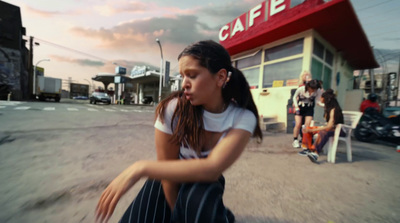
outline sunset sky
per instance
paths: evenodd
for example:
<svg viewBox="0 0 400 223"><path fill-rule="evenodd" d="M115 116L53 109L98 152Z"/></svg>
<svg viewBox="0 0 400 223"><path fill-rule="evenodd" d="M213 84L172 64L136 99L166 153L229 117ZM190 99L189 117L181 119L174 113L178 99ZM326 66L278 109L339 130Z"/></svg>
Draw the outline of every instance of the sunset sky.
<svg viewBox="0 0 400 223"><path fill-rule="evenodd" d="M163 0L72 0L64 1L42 0L6 0L6 2L20 7L23 26L26 27L27 37L32 36L41 46L34 46L34 65L41 59L50 58L50 62L44 61L38 65L44 67L46 76L57 77L67 80L69 76L77 83L87 84L90 79L98 73L114 73L113 61L125 67L128 73L136 65L150 65L160 67L160 51L155 39L160 38L165 59L171 62L171 68L173 73L177 72L177 57L184 47L193 42L205 39L212 39L218 42L218 32L221 27L252 8L262 1L258 0L203 0L199 1ZM372 46L379 51L378 63L384 61L389 68L397 71L400 52L400 1L396 0L350 0L354 8Z"/></svg>

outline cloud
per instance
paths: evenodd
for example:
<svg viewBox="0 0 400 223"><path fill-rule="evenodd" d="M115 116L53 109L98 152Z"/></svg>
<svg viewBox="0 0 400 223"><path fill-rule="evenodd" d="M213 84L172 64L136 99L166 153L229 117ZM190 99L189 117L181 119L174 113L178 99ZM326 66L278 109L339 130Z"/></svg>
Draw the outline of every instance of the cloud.
<svg viewBox="0 0 400 223"><path fill-rule="evenodd" d="M223 4L215 5L217 4L210 4L199 9L198 10L199 18L202 15L212 18L212 20L218 29L219 28L223 26L221 25L224 25L230 22L237 17L245 13L257 5L260 4L260 0L246 0L244 1L236 1Z"/></svg>
<svg viewBox="0 0 400 223"><path fill-rule="evenodd" d="M86 59L76 59L64 57L56 55L50 55L50 57L54 60L61 62L66 62L76 64L83 66L94 67L102 67L106 64L105 63L101 61L97 61Z"/></svg>
<svg viewBox="0 0 400 223"><path fill-rule="evenodd" d="M117 3L115 1L111 4L100 5L94 6L94 10L96 11L101 15L107 16L111 16L120 13L128 12L133 13L142 13L149 10L149 8L148 4L136 1L130 1L126 2L126 1L123 2Z"/></svg>
<svg viewBox="0 0 400 223"><path fill-rule="evenodd" d="M40 10L27 6L26 7L27 12L38 15L38 16L45 17L51 17L56 16L62 14L61 12L57 11L48 11Z"/></svg>
<svg viewBox="0 0 400 223"><path fill-rule="evenodd" d="M197 17L192 15L179 15L173 18L155 18L131 21L113 27L109 29L102 28L98 29L91 29L79 27L75 27L71 29L74 34L89 38L98 39L100 45L106 48L125 48L130 45L154 44L155 38L159 37L166 41L173 43L186 44L184 45L203 39L214 39L217 37L218 29L209 27L207 24L199 22Z"/></svg>
<svg viewBox="0 0 400 223"><path fill-rule="evenodd" d="M182 9L178 7L170 7L172 6L165 7L161 7L154 3L146 2L146 3L138 1L118 1L112 0L114 1L110 1L103 3L105 4L93 6L94 11L104 16L114 16L118 14L126 13L135 14L157 14L161 16L167 16L173 14L192 14L194 9Z"/></svg>
<svg viewBox="0 0 400 223"><path fill-rule="evenodd" d="M69 16L81 15L85 13L80 10L61 11L51 11L41 10L25 5L24 6L28 13L40 16L41 17L49 18L50 17L54 17L62 15L71 15Z"/></svg>

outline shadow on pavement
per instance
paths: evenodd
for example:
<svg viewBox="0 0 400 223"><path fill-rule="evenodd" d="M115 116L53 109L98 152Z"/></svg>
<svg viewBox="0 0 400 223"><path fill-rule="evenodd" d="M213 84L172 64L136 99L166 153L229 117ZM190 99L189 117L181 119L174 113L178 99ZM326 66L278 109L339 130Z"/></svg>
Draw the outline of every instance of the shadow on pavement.
<svg viewBox="0 0 400 223"><path fill-rule="evenodd" d="M248 216L243 216L237 215L235 221L235 223L272 223L293 223L290 221L288 221L281 219L266 217Z"/></svg>

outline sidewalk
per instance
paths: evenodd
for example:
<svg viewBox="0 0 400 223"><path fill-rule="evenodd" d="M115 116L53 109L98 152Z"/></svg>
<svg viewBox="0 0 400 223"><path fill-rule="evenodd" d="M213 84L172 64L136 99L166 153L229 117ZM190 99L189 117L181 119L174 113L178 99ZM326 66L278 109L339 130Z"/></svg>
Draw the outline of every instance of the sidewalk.
<svg viewBox="0 0 400 223"><path fill-rule="evenodd" d="M235 214L237 223L328 223L400 222L400 155L393 146L387 145L362 143L353 139L353 162L347 162L344 144L339 142L336 164L326 163L326 156L320 155L319 164L314 164L306 157L298 155L299 149L292 148L292 135L284 133L266 133L262 145L251 141L237 162L224 173L226 181L224 199L224 203ZM150 113L142 117L150 117L142 120L129 119L123 126L105 128L65 130L59 132L46 132L53 137L43 137L43 132L15 132L10 138L7 134L0 135L1 168L0 177L3 183L0 190L3 194L0 205L3 211L0 215L1 222L67 222L94 222L94 209L103 190L120 172L135 161L143 159L155 159L153 117ZM117 222L140 190L144 182L143 178L126 194L120 200L109 222Z"/></svg>
<svg viewBox="0 0 400 223"><path fill-rule="evenodd" d="M400 222L400 173L400 156L394 145L370 144L352 140L353 156L353 162L347 162L344 143L340 142L338 148L338 152L335 164L327 163L325 154L319 157L319 164L314 164L307 157L296 155L299 150L291 147L292 138L291 134L280 133L266 135L262 144L258 146L253 142L249 144L248 148L235 166L226 173L227 183L225 198L225 203L236 213L238 222L333 222L337 223L342 222Z"/></svg>

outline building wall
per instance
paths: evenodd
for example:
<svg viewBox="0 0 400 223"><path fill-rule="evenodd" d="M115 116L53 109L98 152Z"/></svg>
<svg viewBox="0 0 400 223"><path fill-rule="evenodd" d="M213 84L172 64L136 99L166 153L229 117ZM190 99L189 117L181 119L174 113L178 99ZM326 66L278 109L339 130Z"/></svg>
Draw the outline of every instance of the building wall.
<svg viewBox="0 0 400 223"><path fill-rule="evenodd" d="M23 96L23 90L26 90L27 84L27 72L21 72L21 66L22 62L21 51L2 47L0 49L0 99L2 100L6 99L9 92L13 92L11 98L15 100L21 100Z"/></svg>
<svg viewBox="0 0 400 223"><path fill-rule="evenodd" d="M10 91L12 92L11 100L20 100L24 98L28 98L29 93L28 90L29 86L26 53L25 42L22 37L25 33L25 29L22 25L20 10L20 8L8 3L0 1L0 99L5 99Z"/></svg>
<svg viewBox="0 0 400 223"><path fill-rule="evenodd" d="M261 56L261 65L240 69L246 74L247 70L259 68L258 83L251 91L260 116L267 117L276 117L278 121L286 123L288 111L287 110L288 100L291 98L291 89L297 89L298 84L291 86L286 86L287 84L281 87L272 86L264 87L264 67L268 68L268 62L263 62L265 55L264 50L273 48L303 38L303 53L276 60L271 63L279 64L279 60L285 61L294 60L298 58L302 58L302 62L299 66L298 73L293 74L293 78L298 80L300 73L305 70L312 71L313 67L312 60L317 60L324 64L321 69L323 70L323 74L313 75L313 79L321 79L315 76L323 77L325 84L325 88L332 88L337 94L337 99L343 108L347 97L346 92L352 90L353 69L343 60L341 54L322 38L318 33L313 30L309 30L274 42L233 56L231 60L235 61L239 59L246 58L246 55L255 55L260 50L263 52ZM327 53L324 54L324 58L318 58L313 52L313 48L315 44L314 39L323 45L324 52L329 51L333 58L331 63L325 62ZM314 117L317 121L323 121L323 108L316 105ZM254 80L251 79L252 85L254 85ZM279 69L286 69L284 66Z"/></svg>

